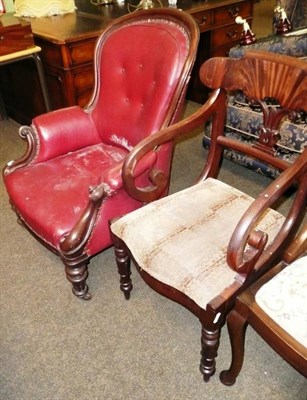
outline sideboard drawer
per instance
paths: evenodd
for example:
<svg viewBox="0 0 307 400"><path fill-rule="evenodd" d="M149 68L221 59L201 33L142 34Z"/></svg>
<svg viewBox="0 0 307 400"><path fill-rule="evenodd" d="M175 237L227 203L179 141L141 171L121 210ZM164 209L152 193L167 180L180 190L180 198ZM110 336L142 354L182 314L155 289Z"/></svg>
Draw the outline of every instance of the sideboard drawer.
<svg viewBox="0 0 307 400"><path fill-rule="evenodd" d="M83 68L78 71L73 71L74 75L74 86L77 91L83 90L89 88L93 88L94 84L94 75L93 66L89 66L88 68Z"/></svg>
<svg viewBox="0 0 307 400"><path fill-rule="evenodd" d="M232 5L231 5L220 8L217 9L214 14L214 19L213 23L217 25L223 25L229 23L233 23L235 19L237 16L241 16L242 18L251 17L252 15L253 7L252 3L237 3Z"/></svg>
<svg viewBox="0 0 307 400"><path fill-rule="evenodd" d="M212 26L213 22L213 11L199 11L201 12L193 13L192 15L198 24L200 31L201 32Z"/></svg>
<svg viewBox="0 0 307 400"><path fill-rule="evenodd" d="M95 40L84 42L79 43L72 45L69 46L70 62L71 65L82 64L80 63L88 62L92 62L93 60L93 56L96 42L96 38Z"/></svg>
<svg viewBox="0 0 307 400"><path fill-rule="evenodd" d="M227 26L223 28L221 28L212 32L211 45L214 53L214 49L217 48L227 45L229 45L229 46L234 43L239 41L242 31L242 26L237 24L232 24L234 25Z"/></svg>

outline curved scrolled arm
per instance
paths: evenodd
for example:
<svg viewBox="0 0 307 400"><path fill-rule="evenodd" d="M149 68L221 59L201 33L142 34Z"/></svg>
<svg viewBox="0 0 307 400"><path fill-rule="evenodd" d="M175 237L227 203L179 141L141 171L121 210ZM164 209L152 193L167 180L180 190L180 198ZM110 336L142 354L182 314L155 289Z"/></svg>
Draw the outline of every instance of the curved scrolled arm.
<svg viewBox="0 0 307 400"><path fill-rule="evenodd" d="M76 151L85 147L99 143L101 141L96 128L89 113L77 106L72 106L40 115L34 118L31 126L22 126L19 130L20 137L28 142L25 154L19 159L9 162L4 170L4 174L8 174L31 163L32 164L47 161L72 151Z"/></svg>
<svg viewBox="0 0 307 400"><path fill-rule="evenodd" d="M293 241L287 249L284 254L283 258L285 262L289 264L299 257L305 254L307 254L307 224L305 224L300 230L300 231Z"/></svg>
<svg viewBox="0 0 307 400"><path fill-rule="evenodd" d="M86 208L77 222L71 231L63 236L60 241L60 248L61 254L68 258L73 257L81 254L91 234L101 205L104 199L112 194L112 191L108 185L104 183L101 183L96 186L89 188L89 199L88 204Z"/></svg>
<svg viewBox="0 0 307 400"><path fill-rule="evenodd" d="M148 170L148 175L151 185L146 187L138 187L136 183L136 173L139 164L153 153L159 151L159 147L163 144L174 142L177 139L183 137L198 127L211 117L216 112L218 105L217 98L221 90L217 89L212 94L208 101L197 111L192 115L181 121L159 131L141 141L131 152L127 157L124 163L122 175L123 183L125 189L131 197L143 202L150 202L159 198L166 188L168 184L168 178L163 171L156 168L152 168Z"/></svg>
<svg viewBox="0 0 307 400"><path fill-rule="evenodd" d="M120 162L104 175L104 182L100 183L93 187L89 187L89 197L87 206L70 232L63 235L60 241L60 253L67 259L73 259L78 256L81 255L91 235L102 203L115 194L124 186L121 178L121 174L123 162ZM156 159L155 154L154 157L147 157L146 163L142 161L135 172L136 178L153 165Z"/></svg>
<svg viewBox="0 0 307 400"><path fill-rule="evenodd" d="M259 268L271 259L278 257L282 258L283 251L293 239L297 232L305 213L307 193L307 148L296 162L285 171L261 193L244 214L234 231L228 247L227 257L227 261L230 267L239 273L249 275L255 268ZM298 182L298 187L296 195L291 207L285 220L275 237L266 249L267 237L266 233L257 230L257 223L269 207L295 182Z"/></svg>
<svg viewBox="0 0 307 400"><path fill-rule="evenodd" d="M25 152L23 156L16 160L9 161L3 171L4 175L10 174L12 172L27 165L35 156L38 150L38 144L37 137L33 128L29 126L21 126L19 129L19 134L22 139L27 141L27 147Z"/></svg>

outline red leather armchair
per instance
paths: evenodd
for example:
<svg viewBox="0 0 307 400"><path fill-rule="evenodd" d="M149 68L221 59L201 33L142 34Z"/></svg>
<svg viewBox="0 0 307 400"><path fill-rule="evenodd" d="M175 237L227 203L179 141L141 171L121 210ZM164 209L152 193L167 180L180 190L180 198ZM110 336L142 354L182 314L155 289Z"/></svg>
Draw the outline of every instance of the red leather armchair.
<svg viewBox="0 0 307 400"><path fill-rule="evenodd" d="M107 27L98 40L95 52L95 89L90 103L83 109L77 106L54 111L34 118L30 127L21 127L20 134L28 143L27 151L21 159L9 163L4 171L4 180L10 201L20 220L40 241L60 256L64 264L67 277L72 284L74 294L83 299L91 299L86 282L89 258L111 245L108 223L110 219L129 212L143 205L142 201L127 192L123 171L125 160L131 149L143 139L178 120L186 91L186 87L196 53L199 34L194 18L179 10L155 9L130 14L115 21ZM137 168L133 177L146 192L146 186L159 179L161 170L168 180L173 148L172 144L166 144L153 150ZM162 196L167 193L167 189L155 195ZM155 171L148 176L148 169Z"/></svg>

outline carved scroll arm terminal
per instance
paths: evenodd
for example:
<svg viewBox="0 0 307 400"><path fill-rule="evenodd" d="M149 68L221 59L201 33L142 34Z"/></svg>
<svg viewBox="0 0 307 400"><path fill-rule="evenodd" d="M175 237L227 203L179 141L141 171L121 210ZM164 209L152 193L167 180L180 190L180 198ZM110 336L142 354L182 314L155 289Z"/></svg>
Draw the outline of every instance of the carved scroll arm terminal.
<svg viewBox="0 0 307 400"><path fill-rule="evenodd" d="M6 175L28 164L34 157L38 150L37 138L32 128L28 126L21 126L19 129L19 135L23 140L27 141L27 145L25 153L19 158L15 160L9 161L3 171L4 175Z"/></svg>
<svg viewBox="0 0 307 400"><path fill-rule="evenodd" d="M122 176L124 188L128 192L130 196L140 201L148 203L159 198L168 185L168 179L161 170L154 168L148 169L148 176L152 185L145 187L138 187L135 178L135 173L138 169L140 164L152 153L158 151L160 146L164 144L173 142L177 139L185 136L208 120L213 114L217 112L218 106L217 98L220 92L218 88L212 94L209 100L196 112L192 116L188 117L181 121L159 131L141 141L131 152L126 159L124 163Z"/></svg>
<svg viewBox="0 0 307 400"><path fill-rule="evenodd" d="M285 171L260 194L244 214L234 231L228 247L227 260L230 267L239 273L248 275L258 268L269 261L273 257L278 257L282 258L282 252L294 238L305 214L306 201L307 195L307 148L296 162ZM275 237L271 239L270 244L265 248L267 241L267 233L257 230L257 223L269 207L273 205L276 200L280 198L287 189L294 184L298 185L296 194L284 222Z"/></svg>

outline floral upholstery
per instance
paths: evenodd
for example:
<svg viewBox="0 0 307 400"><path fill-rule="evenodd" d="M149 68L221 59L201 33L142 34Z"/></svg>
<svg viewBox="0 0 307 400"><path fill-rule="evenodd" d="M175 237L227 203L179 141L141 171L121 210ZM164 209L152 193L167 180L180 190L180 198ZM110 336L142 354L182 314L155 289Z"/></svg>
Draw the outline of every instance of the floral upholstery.
<svg viewBox="0 0 307 400"><path fill-rule="evenodd" d="M258 138L258 130L261 125L263 120L263 116L260 108L250 107L241 93L236 93L230 96L228 103L227 116L225 127L225 134L226 136L235 138L245 142L251 144ZM280 138L276 147L276 155L281 158L290 162L294 162L298 156L303 151L306 146L307 130L307 126L306 115L302 115L295 123L285 118L280 129ZM225 156L229 159L256 171L271 178L275 178L279 172L265 164L234 151L229 151L225 150ZM210 145L210 137L211 127L209 123L205 128L203 143L205 147Z"/></svg>
<svg viewBox="0 0 307 400"><path fill-rule="evenodd" d="M271 36L259 39L257 42L247 47L242 46L240 47L238 46L230 49L229 56L235 58L239 58L243 56L245 52L249 49L257 50L257 49L290 56L302 58L307 57L307 33L296 35L292 34L288 36L280 35L271 35Z"/></svg>
<svg viewBox="0 0 307 400"><path fill-rule="evenodd" d="M259 109L252 109L244 98L241 93L236 93L229 98L229 104L225 129L226 136L230 136L238 138L243 141L252 144L258 137L258 130L263 121L262 114ZM267 51L299 58L307 58L307 34L304 29L303 33L293 34L293 31L290 36L282 35L271 35L268 37L262 38L252 45L246 46L236 46L230 50L229 56L233 58L241 58L248 49ZM306 146L307 131L306 116L302 116L302 118L294 123L288 120L284 120L281 129L281 137L276 148L276 155L281 158L291 162L293 162ZM276 2L285 9L294 29L307 27L307 1L287 0L280 0ZM271 177L276 177L278 171L250 158L243 156L236 152L225 150L225 156L229 159L265 175ZM203 143L204 147L210 146L210 125L206 125Z"/></svg>
<svg viewBox="0 0 307 400"><path fill-rule="evenodd" d="M304 0L277 0L277 4L278 4L285 9L287 15L292 25L293 29L299 29L299 28L307 26L307 2Z"/></svg>
<svg viewBox="0 0 307 400"><path fill-rule="evenodd" d="M284 330L301 344L307 348L307 312L306 308L307 300L307 255L297 260L284 269L263 286L259 290L256 295L256 301L263 311Z"/></svg>

